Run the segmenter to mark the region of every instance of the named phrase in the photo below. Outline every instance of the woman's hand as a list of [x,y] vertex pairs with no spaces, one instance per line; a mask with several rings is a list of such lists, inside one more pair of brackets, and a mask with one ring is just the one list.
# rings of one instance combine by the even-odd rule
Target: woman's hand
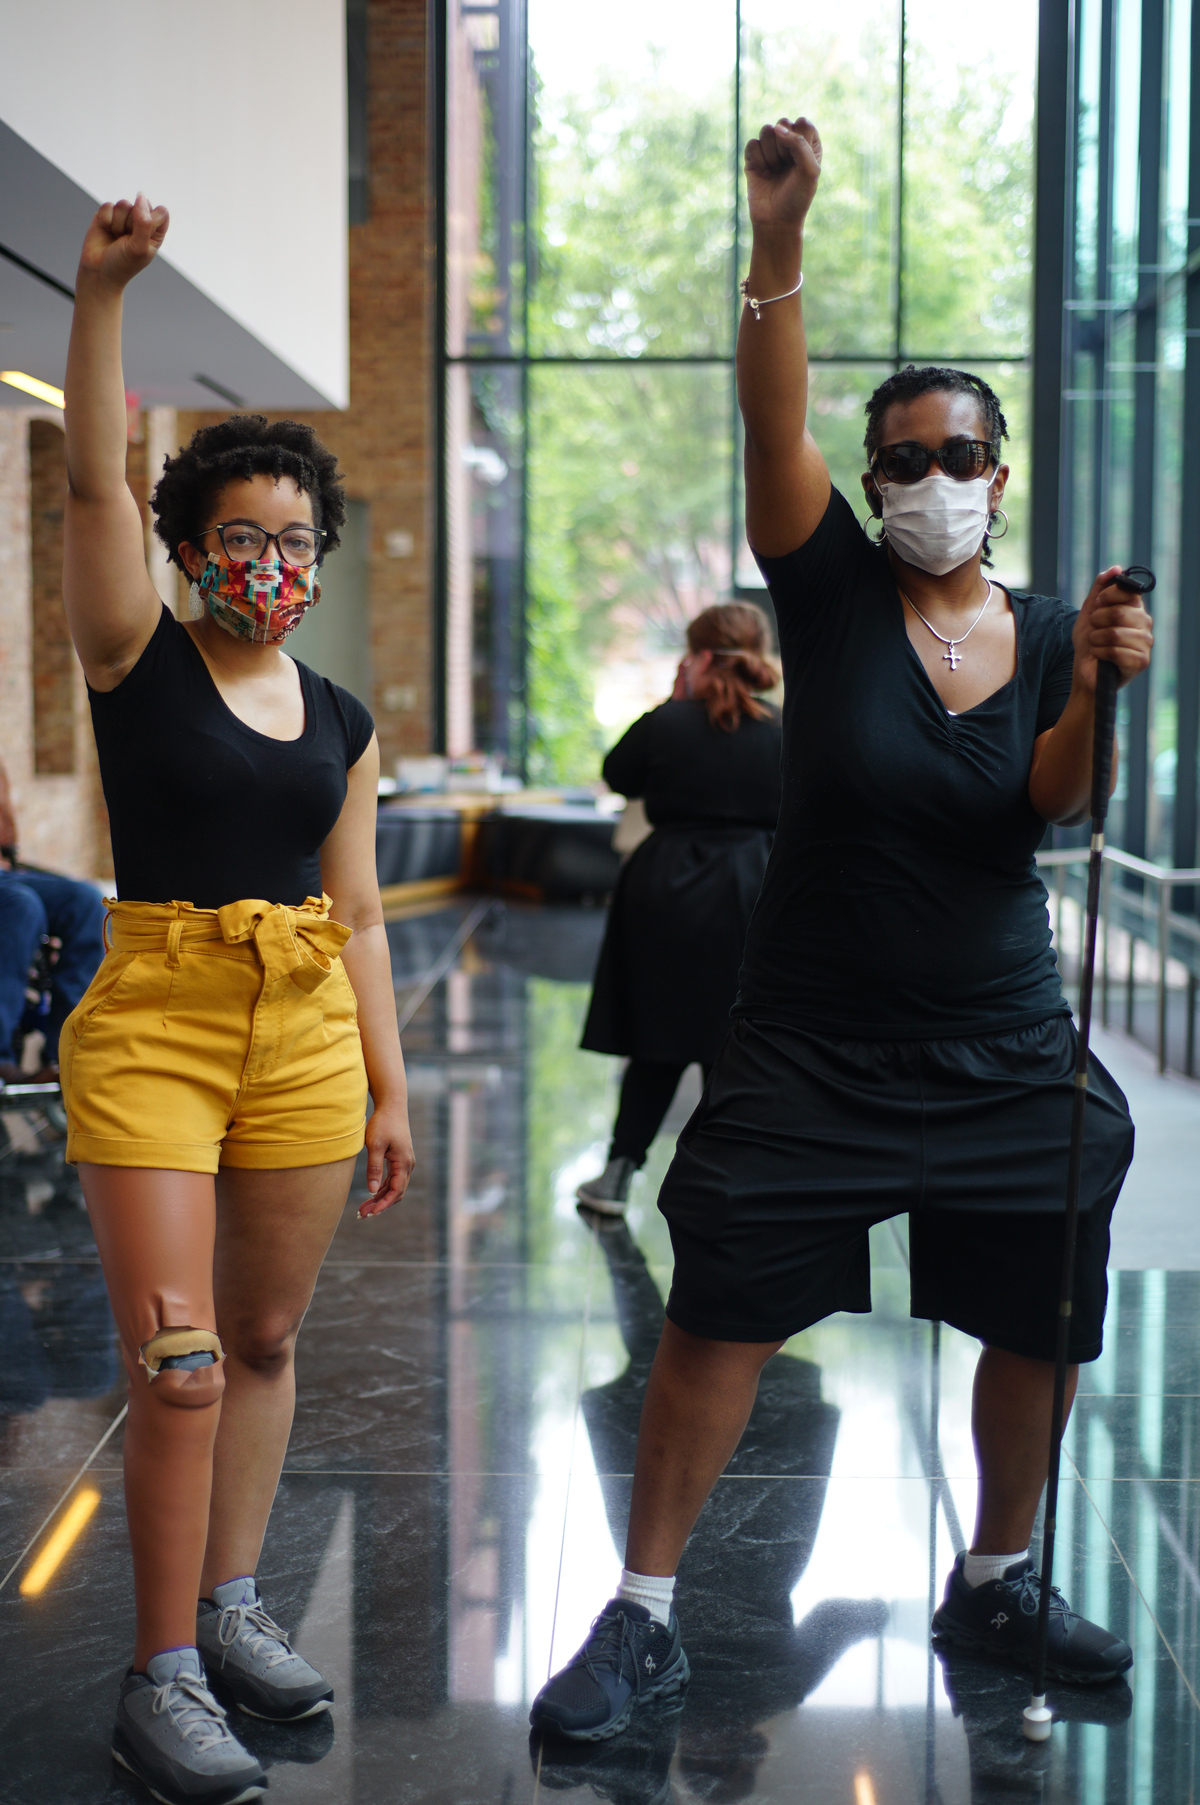
[[1123,567],[1114,565],[1097,575],[1073,627],[1074,665],[1074,689],[1095,693],[1097,660],[1101,656],[1117,666],[1119,687],[1123,687],[1149,667],[1153,640],[1153,623],[1141,595],[1119,588],[1114,581]]
[[169,225],[169,212],[164,206],[153,207],[140,192],[133,203],[123,200],[101,206],[87,230],[80,258],[80,271],[96,277],[107,286],[119,291],[151,263],[164,241]]
[[705,680],[713,662],[713,655],[711,649],[706,649],[697,654],[689,653],[679,663],[670,700],[696,699],[704,694]]
[[821,170],[823,151],[818,129],[805,117],[794,120],[780,119],[774,126],[765,124],[758,138],[748,141],[744,155],[751,225],[757,230],[800,229],[815,196]]
[[366,1125],[365,1139],[368,1155],[367,1182],[371,1194],[357,1212],[360,1219],[367,1219],[383,1212],[404,1194],[415,1166],[415,1159],[406,1104],[377,1106]]

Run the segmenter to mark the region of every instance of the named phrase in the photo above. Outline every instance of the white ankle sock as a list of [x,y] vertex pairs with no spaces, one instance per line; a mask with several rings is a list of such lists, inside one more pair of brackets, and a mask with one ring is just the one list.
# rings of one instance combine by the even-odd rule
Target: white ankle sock
[[1018,1553],[994,1555],[966,1553],[964,1557],[963,1575],[967,1584],[973,1589],[987,1582],[1002,1578],[1008,1567],[1029,1558],[1029,1548]]
[[674,1577],[646,1576],[623,1568],[616,1596],[627,1601],[640,1604],[648,1610],[652,1618],[665,1626],[669,1623],[675,1581]]

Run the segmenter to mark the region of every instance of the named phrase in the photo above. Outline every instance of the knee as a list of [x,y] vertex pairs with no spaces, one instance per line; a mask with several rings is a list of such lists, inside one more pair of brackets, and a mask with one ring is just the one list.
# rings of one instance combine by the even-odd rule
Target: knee
[[227,1353],[264,1380],[279,1377],[289,1370],[292,1363],[298,1324],[290,1314],[267,1314],[249,1318],[226,1329]]
[[756,1343],[723,1341],[699,1337],[681,1329],[669,1319],[665,1323],[658,1357],[671,1367],[686,1375],[690,1382],[722,1384],[736,1377],[756,1382],[763,1367],[784,1345],[783,1341]]
[[134,1384],[149,1385],[154,1402],[179,1408],[196,1410],[209,1408],[218,1402],[224,1389],[223,1359],[225,1350],[214,1331],[187,1327],[172,1327],[159,1330],[139,1348]]
[[167,1370],[160,1373],[153,1379],[152,1396],[158,1404],[189,1410],[201,1410],[210,1408],[219,1402],[225,1386],[223,1367],[217,1363],[192,1370]]
[[105,912],[102,900],[93,885],[73,881],[61,911],[62,931],[76,940],[90,942],[103,940],[103,928]]
[[5,940],[10,947],[18,948],[23,966],[28,966],[39,943],[48,931],[48,920],[42,901],[34,891],[17,880],[10,880],[0,887],[0,916],[4,921]]

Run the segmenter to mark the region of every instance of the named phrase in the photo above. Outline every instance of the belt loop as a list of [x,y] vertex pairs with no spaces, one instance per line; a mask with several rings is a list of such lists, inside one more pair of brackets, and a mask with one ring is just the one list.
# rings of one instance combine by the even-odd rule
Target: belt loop
[[112,908],[106,905],[102,927],[102,940],[106,952],[114,949],[109,935],[109,931],[112,918]]
[[178,970],[180,962],[180,945],[184,921],[180,918],[169,924],[167,936],[167,961],[172,970]]

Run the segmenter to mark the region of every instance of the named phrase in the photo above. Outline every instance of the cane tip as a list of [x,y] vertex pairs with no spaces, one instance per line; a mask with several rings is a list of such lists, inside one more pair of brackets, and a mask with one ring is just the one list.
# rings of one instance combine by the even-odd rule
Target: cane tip
[[1024,1709],[1022,1729],[1025,1737],[1032,1742],[1045,1742],[1050,1738],[1053,1718],[1052,1713],[1046,1706],[1044,1695],[1035,1695],[1030,1705]]

